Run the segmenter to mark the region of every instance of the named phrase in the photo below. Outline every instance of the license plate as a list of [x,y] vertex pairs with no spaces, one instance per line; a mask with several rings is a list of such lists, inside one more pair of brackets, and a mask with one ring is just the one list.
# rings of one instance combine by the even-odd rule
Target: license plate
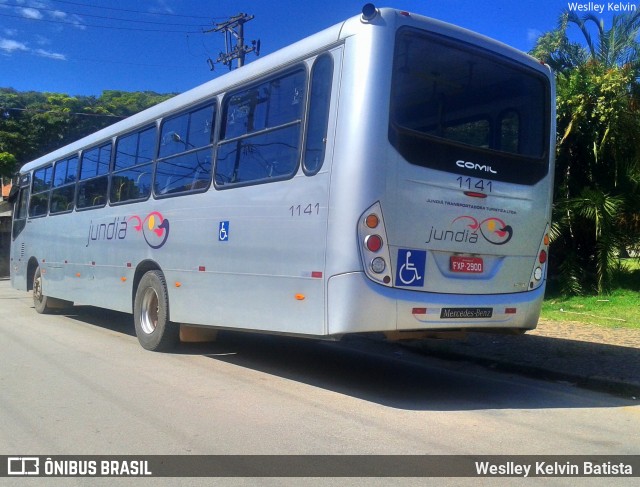
[[492,308],[442,308],[440,318],[443,319],[468,319],[491,318],[493,310]]
[[484,270],[484,266],[483,259],[479,257],[451,256],[450,261],[450,268],[452,272],[465,273],[482,273]]

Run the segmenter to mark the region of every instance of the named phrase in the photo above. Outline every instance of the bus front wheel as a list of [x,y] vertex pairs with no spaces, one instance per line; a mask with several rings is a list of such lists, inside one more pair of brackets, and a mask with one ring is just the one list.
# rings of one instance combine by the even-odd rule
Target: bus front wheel
[[175,347],[179,339],[179,326],[169,321],[169,301],[166,283],[163,273],[157,269],[145,273],[140,281],[136,291],[134,302],[134,318],[136,334],[139,341],[143,348],[153,351],[167,351]]
[[43,294],[43,280],[41,270],[39,266],[35,270],[32,286],[33,294],[33,299],[34,307],[37,312],[41,314],[47,314],[51,313],[54,307],[50,305],[51,298]]

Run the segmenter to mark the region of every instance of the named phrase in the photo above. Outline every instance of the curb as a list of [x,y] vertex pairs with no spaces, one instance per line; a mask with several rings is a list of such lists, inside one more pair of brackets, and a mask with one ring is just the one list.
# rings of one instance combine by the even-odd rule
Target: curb
[[400,345],[420,354],[425,354],[447,360],[462,360],[474,363],[489,368],[506,372],[512,372],[534,378],[550,380],[557,382],[567,382],[582,388],[616,395],[635,400],[640,399],[640,383],[626,382],[603,376],[588,376],[567,372],[551,370],[542,366],[518,363],[514,361],[491,358],[448,350],[437,350],[429,348],[423,341],[413,343],[400,343]]

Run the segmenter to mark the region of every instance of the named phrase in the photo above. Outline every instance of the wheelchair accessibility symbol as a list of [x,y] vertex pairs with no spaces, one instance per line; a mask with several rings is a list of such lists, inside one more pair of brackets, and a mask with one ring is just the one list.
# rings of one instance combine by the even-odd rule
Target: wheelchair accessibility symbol
[[425,269],[426,259],[426,251],[403,249],[399,249],[396,268],[397,269],[396,278],[396,285],[401,286],[405,286],[420,287],[424,286]]
[[225,242],[229,240],[229,221],[220,221],[219,224],[218,237],[219,237],[218,241]]

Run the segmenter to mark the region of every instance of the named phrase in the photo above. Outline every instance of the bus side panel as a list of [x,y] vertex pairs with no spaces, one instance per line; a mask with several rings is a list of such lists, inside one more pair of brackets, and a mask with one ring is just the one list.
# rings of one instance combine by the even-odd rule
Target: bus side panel
[[[38,259],[43,272],[43,291],[45,295],[71,301],[80,304],[93,305],[126,312],[131,312],[131,286],[133,279],[133,267],[125,265],[127,261],[133,262],[136,254],[140,255],[143,244],[137,241],[135,233],[127,221],[131,207],[115,207],[51,216],[45,218],[31,220],[27,226],[34,229],[43,236],[30,238],[31,242],[48,242],[33,247],[31,254]],[[64,233],[58,232],[56,238],[47,241],[44,236],[55,234],[56,229],[64,229]]]
[[333,80],[325,146],[325,160],[318,174],[307,176],[300,168],[293,180],[209,191],[211,202],[199,207],[199,221],[172,222],[172,227],[186,234],[190,228],[201,233],[190,233],[189,246],[198,259],[189,266],[179,265],[175,259],[167,267],[172,321],[234,328],[276,331],[296,334],[327,335],[326,297],[327,267],[327,230],[332,219],[339,215],[329,204],[342,70],[343,46],[330,49],[334,59]]
[[324,278],[329,174],[326,169],[313,177],[304,176],[301,172],[292,180],[207,192],[197,212],[178,210],[162,212],[171,224],[171,234],[163,249],[162,266],[168,281],[172,321],[188,323],[316,335],[324,334]]

